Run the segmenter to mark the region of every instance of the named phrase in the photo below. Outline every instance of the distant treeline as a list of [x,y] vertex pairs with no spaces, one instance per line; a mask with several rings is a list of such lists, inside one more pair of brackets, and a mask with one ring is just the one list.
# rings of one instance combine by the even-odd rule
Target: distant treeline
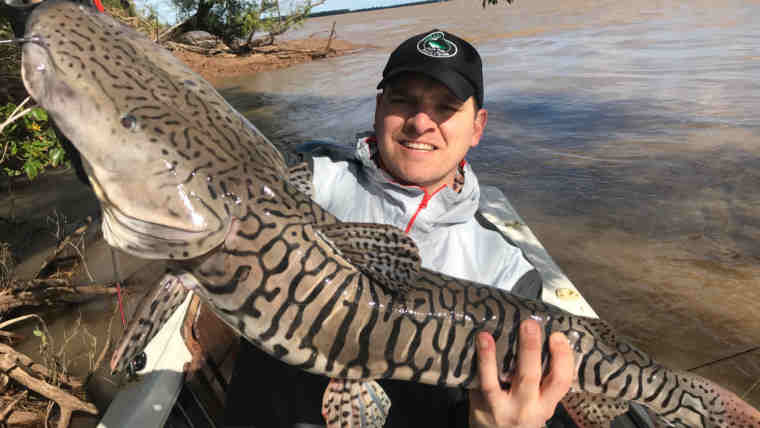
[[402,4],[387,6],[381,6],[368,8],[358,9],[340,9],[322,12],[317,12],[309,14],[308,17],[315,17],[336,15],[350,13],[356,13],[377,10],[389,9],[394,8],[418,5],[448,1],[451,0],[422,0],[424,1],[419,1]]

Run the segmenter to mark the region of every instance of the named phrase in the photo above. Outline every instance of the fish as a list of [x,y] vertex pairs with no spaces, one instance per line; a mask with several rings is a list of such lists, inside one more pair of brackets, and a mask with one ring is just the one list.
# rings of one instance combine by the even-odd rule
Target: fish
[[[327,426],[382,426],[391,405],[374,381],[386,377],[443,386],[479,387],[474,339],[479,332],[490,332],[495,339],[501,380],[507,384],[515,372],[519,323],[528,318],[541,320],[545,341],[555,330],[566,334],[574,354],[576,378],[563,404],[579,426],[605,426],[631,402],[643,404],[669,425],[687,427],[760,427],[760,412],[731,392],[695,374],[667,368],[616,335],[605,321],[576,316],[543,302],[518,297],[500,289],[450,277],[422,268],[416,243],[398,229],[386,225],[342,222],[311,200],[308,168],[301,164],[289,166],[277,148],[210,85],[164,49],[110,17],[85,6],[61,0],[47,0],[26,17],[22,58],[22,78],[27,89],[82,155],[85,170],[103,211],[103,235],[108,244],[141,258],[168,260],[169,271],[141,309],[111,361],[111,369],[124,369],[188,292],[196,293],[235,331],[269,354],[297,368],[333,379],[323,399]],[[548,368],[550,354],[545,350],[542,363]]]

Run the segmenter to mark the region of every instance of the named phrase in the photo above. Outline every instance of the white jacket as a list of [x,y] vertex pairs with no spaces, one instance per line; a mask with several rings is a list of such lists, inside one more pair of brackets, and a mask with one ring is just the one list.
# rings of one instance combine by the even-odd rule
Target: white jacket
[[384,171],[378,168],[372,158],[375,148],[372,138],[362,138],[357,143],[355,152],[338,145],[322,142],[310,142],[298,148],[298,152],[308,157],[312,164],[312,197],[317,203],[342,221],[381,223],[395,226],[405,231],[415,242],[419,248],[423,267],[455,277],[498,287],[528,297],[536,298],[540,295],[541,283],[540,277],[523,255],[520,249],[508,243],[505,237],[500,233],[477,212],[480,194],[478,180],[468,163],[463,163],[464,184],[459,194],[448,186],[433,194],[427,194],[423,188],[398,184]]

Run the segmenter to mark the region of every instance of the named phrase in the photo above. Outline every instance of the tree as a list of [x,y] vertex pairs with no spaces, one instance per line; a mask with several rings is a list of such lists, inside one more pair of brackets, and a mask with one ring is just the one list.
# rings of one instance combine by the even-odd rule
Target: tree
[[256,2],[247,0],[172,0],[178,11],[179,17],[185,20],[181,27],[181,32],[196,30],[206,31],[219,37],[227,43],[236,37],[240,37],[242,18],[256,6]]
[[[252,43],[256,45],[269,44],[273,43],[274,37],[283,33],[304,21],[314,7],[323,4],[325,0],[320,0],[313,3],[309,0],[297,2],[291,5],[290,12],[286,15],[282,14],[279,0],[172,0],[178,10],[180,18],[185,20],[181,27],[182,32],[197,30],[206,31],[221,38],[227,45],[236,46],[241,44],[235,41],[241,38],[245,40],[241,45],[245,47]],[[253,40],[253,36],[260,31],[267,32],[266,40],[257,42]]]
[[[26,176],[32,180],[46,169],[68,163],[75,150],[61,136],[55,129],[46,112],[38,107],[22,108],[29,98],[22,81],[20,72],[21,56],[20,44],[7,43],[0,45],[0,177]],[[103,2],[111,13],[116,13],[120,16],[134,17],[136,14],[132,0],[104,0]],[[0,40],[9,40],[15,38],[9,17],[0,12]],[[6,5],[0,0],[0,10],[4,7],[13,7]]]
[[325,3],[326,0],[321,0],[313,3],[310,1],[292,4],[290,12],[287,16],[283,16],[281,12],[279,0],[273,0],[266,3],[274,12],[274,16],[270,19],[266,20],[265,27],[271,37],[282,34],[291,28],[297,27],[302,24],[311,12],[313,8]]

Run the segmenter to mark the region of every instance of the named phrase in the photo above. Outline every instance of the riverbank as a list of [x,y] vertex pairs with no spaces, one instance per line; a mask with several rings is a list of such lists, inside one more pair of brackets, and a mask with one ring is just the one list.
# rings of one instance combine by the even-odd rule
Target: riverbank
[[288,144],[317,138],[349,143],[356,133],[371,128],[375,101],[374,85],[392,48],[411,34],[439,27],[472,41],[483,56],[489,124],[480,145],[468,156],[481,184],[494,185],[503,190],[552,255],[601,317],[625,337],[662,363],[703,375],[736,392],[760,408],[760,319],[758,315],[760,214],[757,194],[759,148],[751,143],[757,131],[757,74],[760,64],[753,55],[759,40],[748,36],[760,15],[760,6],[743,0],[730,0],[719,5],[681,0],[642,7],[632,4],[597,0],[561,2],[538,0],[482,9],[478,3],[460,1],[310,19],[287,37],[301,38],[336,23],[341,39],[371,42],[380,48],[351,56],[228,82],[222,93],[268,134]]
[[[755,160],[760,154],[753,141],[756,97],[752,97],[758,63],[752,53],[758,41],[750,37],[760,9],[734,0],[722,4],[676,1],[644,8],[617,2],[590,1],[580,8],[577,1],[560,3],[541,0],[483,9],[463,1],[313,19],[285,38],[304,39],[336,22],[340,39],[372,42],[378,50],[279,71],[255,82],[230,82],[226,95],[252,122],[279,131],[265,134],[300,141],[324,135],[352,135],[367,125],[374,107],[374,85],[391,48],[411,34],[440,25],[475,42],[484,54],[487,80],[488,133],[471,160],[484,184],[498,185],[510,198],[550,252],[604,319],[658,360],[709,377],[760,407],[760,367],[758,300],[758,222]],[[73,175],[61,174],[35,186],[46,191],[17,194],[32,200],[30,212],[19,217],[40,219],[41,228],[52,211],[53,193],[65,192],[56,202],[64,215],[73,218],[97,204],[89,189],[65,190],[76,183]],[[189,65],[216,85],[229,68],[215,57],[198,57]],[[88,262],[88,266],[110,267],[110,253],[90,247],[106,260]],[[268,70],[240,65],[238,77]],[[121,279],[130,275],[125,262],[118,262]],[[46,232],[31,232],[30,239],[53,238]],[[99,315],[100,325],[112,312],[110,306]],[[150,279],[131,282],[151,287]],[[263,103],[260,114],[249,106]],[[17,226],[8,224],[8,234],[17,232]],[[27,265],[39,270],[40,260]],[[59,318],[60,326],[75,321]],[[0,203],[0,217],[8,212]]]
[[[53,245],[45,237],[37,233],[37,239],[29,240],[46,223],[46,218],[55,211],[65,214],[66,218],[74,222],[96,213],[99,209],[96,199],[90,195],[90,190],[73,177],[73,172],[60,167],[31,182],[23,176],[13,178],[11,187],[4,183],[0,188],[0,221],[0,236],[13,247],[20,244],[19,253],[25,258],[30,255],[27,249],[35,247],[35,252],[48,245]],[[331,40],[325,37],[304,37],[294,40],[276,41],[274,45],[258,48],[250,55],[238,55],[230,53],[220,53],[216,55],[206,55],[179,49],[172,52],[179,59],[213,85],[218,85],[226,79],[252,75],[258,72],[282,69],[307,62],[346,55],[373,48],[370,44],[358,44],[335,38]],[[50,187],[49,180],[54,180],[57,185]],[[41,245],[36,245],[35,241],[46,241]],[[60,176],[70,178],[61,180]],[[78,202],[72,203],[72,198]]]
[[[122,284],[124,301],[118,304],[116,295],[83,299],[88,303],[69,305],[56,301],[40,306],[37,300],[31,305],[44,320],[44,341],[35,331],[36,326],[31,322],[13,329],[14,349],[27,355],[35,362],[55,366],[59,363],[50,363],[51,354],[62,360],[69,375],[88,380],[82,387],[72,392],[93,403],[102,414],[125,381],[122,375],[111,376],[104,361],[111,354],[107,348],[121,338],[118,307],[122,305],[126,319],[130,319],[142,295],[153,287],[164,270],[163,265],[138,259],[117,251],[112,252],[102,239],[99,229],[99,205],[91,190],[78,180],[72,170],[60,168],[47,172],[33,181],[17,178],[0,186],[0,236],[2,255],[8,255],[0,260],[0,279],[17,280],[40,278],[41,265],[50,265],[43,275],[83,289],[96,286],[111,287],[117,280]],[[285,41],[257,49],[253,54],[243,56],[225,53],[209,56],[183,50],[175,50],[173,54],[213,85],[233,76],[249,76],[261,71],[276,70],[311,61],[345,55],[370,47],[334,39],[307,37],[302,39]],[[8,418],[16,424],[33,423],[43,417],[46,403],[35,396],[33,400],[21,402]],[[87,217],[96,219],[88,233],[69,248],[63,237],[78,229]],[[97,425],[98,417],[76,413],[71,426],[86,427]],[[17,396],[24,387],[17,385],[6,396]],[[41,342],[51,344],[43,352]],[[57,247],[67,247],[65,254],[58,251]],[[28,313],[26,307],[17,313]],[[104,356],[94,361],[91,356]]]
[[214,86],[229,78],[248,75],[263,71],[275,70],[315,60],[351,54],[373,46],[362,44],[358,44],[339,39],[317,38],[310,37],[301,39],[284,41],[277,41],[274,45],[258,48],[249,55],[240,55],[225,53],[210,56],[184,50],[177,50],[172,53]]

